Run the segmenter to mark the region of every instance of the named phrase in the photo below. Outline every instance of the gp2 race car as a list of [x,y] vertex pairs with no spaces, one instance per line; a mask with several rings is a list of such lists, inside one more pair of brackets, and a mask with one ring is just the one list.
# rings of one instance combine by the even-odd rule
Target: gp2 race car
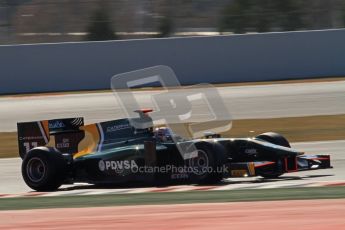
[[[143,183],[147,185],[158,184],[180,183],[209,184],[217,183],[224,178],[261,176],[265,178],[276,178],[285,173],[307,170],[331,168],[329,155],[306,155],[302,152],[291,148],[289,142],[282,136],[276,133],[264,133],[253,138],[222,138],[217,134],[209,134],[203,139],[199,139],[172,141],[172,131],[166,128],[153,129],[153,122],[150,128],[135,128],[132,124],[130,119],[121,119],[88,125],[84,125],[83,118],[68,118],[31,122],[22,122],[17,124],[18,132],[19,153],[22,159],[22,175],[24,180],[29,187],[38,191],[51,191],[56,190],[63,184],[71,184],[75,182],[84,182],[98,185],[117,184]],[[180,144],[194,144],[196,151],[186,159],[176,146]],[[139,119],[152,120],[148,115],[149,110],[139,110]]]

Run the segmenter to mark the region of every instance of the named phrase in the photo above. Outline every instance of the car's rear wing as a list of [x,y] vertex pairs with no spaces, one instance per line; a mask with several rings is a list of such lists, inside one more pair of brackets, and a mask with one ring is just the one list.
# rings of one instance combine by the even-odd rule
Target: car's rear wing
[[[150,126],[152,122],[151,118],[142,113],[139,118],[127,119],[128,118],[97,123],[84,126],[84,121],[82,117],[74,118],[69,118],[49,120],[17,123],[18,137],[19,154],[23,159],[28,151],[35,147],[42,146],[56,147],[60,152],[73,154],[74,157],[79,157],[92,152],[99,152],[108,148],[112,148],[116,145],[121,145],[121,143],[125,143],[132,142],[136,140],[153,136],[152,131],[153,124]],[[134,128],[133,123],[141,125],[140,120],[145,126]]]
[[80,141],[84,138],[83,132],[79,129],[84,125],[84,121],[82,117],[76,118],[69,118],[48,120],[29,122],[23,122],[17,123],[18,139],[19,155],[23,158],[28,151],[33,148],[39,146],[46,146],[51,140],[54,136],[54,147],[58,148],[61,152],[70,152],[77,151],[76,147]]

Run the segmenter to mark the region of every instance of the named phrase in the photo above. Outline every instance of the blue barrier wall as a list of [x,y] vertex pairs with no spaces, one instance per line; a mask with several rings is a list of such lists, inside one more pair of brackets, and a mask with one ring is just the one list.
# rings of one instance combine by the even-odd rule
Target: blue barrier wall
[[0,93],[12,93],[99,89],[105,89],[110,87],[110,79],[113,75],[137,69],[158,65],[167,65],[172,67],[182,84],[235,82],[248,81],[259,81],[345,75],[345,29],[335,30],[295,32],[203,37],[132,40],[96,42],[0,46]]

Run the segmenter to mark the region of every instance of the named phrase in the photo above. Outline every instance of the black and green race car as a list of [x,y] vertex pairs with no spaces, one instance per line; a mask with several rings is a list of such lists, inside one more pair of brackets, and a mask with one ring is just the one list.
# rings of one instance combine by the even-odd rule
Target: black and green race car
[[[264,133],[253,138],[222,138],[217,134],[208,134],[202,139],[185,140],[177,137],[170,129],[162,127],[156,129],[152,127],[144,128],[135,128],[132,124],[131,119],[121,119],[88,125],[84,125],[83,118],[59,119],[18,123],[18,135],[19,153],[22,158],[22,175],[24,180],[29,187],[38,191],[51,191],[56,190],[63,184],[69,184],[77,182],[84,182],[98,185],[143,183],[148,185],[177,183],[208,184],[217,183],[225,178],[236,177],[248,177],[261,176],[265,178],[276,178],[286,173],[299,171],[331,168],[330,155],[306,155],[302,152],[291,148],[289,142],[282,136],[274,132]],[[193,151],[188,154],[181,154],[180,145],[193,146]],[[150,120],[148,114],[149,110],[140,110],[138,119]]]

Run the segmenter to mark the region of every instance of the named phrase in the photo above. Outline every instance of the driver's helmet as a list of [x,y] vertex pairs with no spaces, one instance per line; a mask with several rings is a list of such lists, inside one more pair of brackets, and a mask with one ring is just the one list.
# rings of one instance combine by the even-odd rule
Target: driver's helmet
[[156,128],[154,132],[154,135],[157,141],[163,142],[167,142],[172,141],[172,137],[173,133],[171,129],[166,127],[158,127],[160,128]]

